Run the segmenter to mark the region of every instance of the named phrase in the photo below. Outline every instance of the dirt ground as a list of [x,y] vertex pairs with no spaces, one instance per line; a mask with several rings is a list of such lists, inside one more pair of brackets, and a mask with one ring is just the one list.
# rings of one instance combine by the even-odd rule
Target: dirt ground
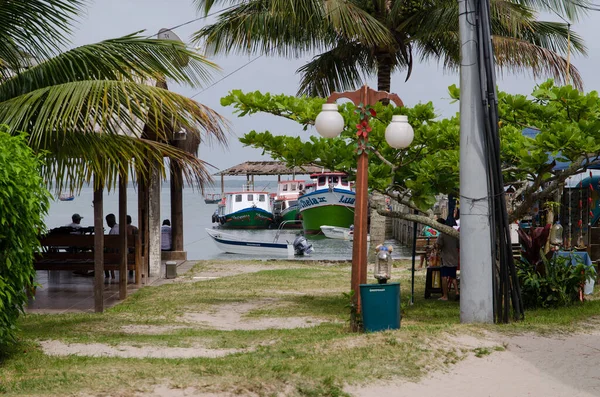
[[505,337],[497,335],[488,337],[488,342],[506,346],[506,351],[497,351],[479,358],[473,355],[442,372],[434,372],[417,383],[400,381],[347,387],[346,391],[356,397],[392,396],[397,397],[438,397],[442,395],[451,395],[465,397],[501,397],[516,396],[539,397],[595,397],[600,395],[600,331],[595,330],[588,334],[578,334],[561,336],[543,337],[532,335]]
[[[401,380],[384,382],[379,381],[364,385],[349,385],[345,387],[345,392],[358,397],[403,396],[436,397],[442,395],[466,397],[501,397],[516,396],[539,397],[589,397],[600,396],[600,331],[597,324],[590,324],[590,332],[548,337],[533,335],[508,336],[492,334],[479,338],[463,336],[452,340],[458,346],[470,349],[483,348],[487,351],[479,358],[472,352],[463,360],[443,371],[434,371],[416,383]],[[111,346],[100,344],[74,344],[68,345],[58,341],[47,341],[40,343],[47,354],[58,355],[68,354],[122,357],[160,357],[165,358],[218,357],[242,351],[238,349],[209,349],[199,346],[188,348],[149,348],[129,346]],[[222,305],[207,313],[186,313],[184,318],[190,327],[205,327],[224,330],[243,329],[264,329],[274,327],[309,327],[318,324],[318,320],[309,318],[291,318],[283,320],[243,318],[246,312],[275,302],[266,300],[252,304]],[[192,282],[200,282],[208,279],[276,268],[271,265],[252,264],[251,266],[230,264],[227,270],[210,268],[193,275]],[[175,397],[184,396],[199,396],[210,397],[218,395],[191,388],[183,389],[172,389],[166,385],[159,385],[151,392],[138,395]],[[134,326],[122,331],[153,334],[166,331],[160,328]],[[498,346],[503,346],[506,350],[496,351]],[[229,394],[219,393],[224,397]]]

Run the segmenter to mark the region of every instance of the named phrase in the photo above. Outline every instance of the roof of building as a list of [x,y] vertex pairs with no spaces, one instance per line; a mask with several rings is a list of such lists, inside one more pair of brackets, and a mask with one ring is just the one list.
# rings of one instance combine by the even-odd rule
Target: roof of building
[[317,173],[328,171],[321,167],[313,165],[309,165],[292,167],[288,167],[284,162],[278,161],[247,161],[249,162],[242,163],[217,173],[214,175],[223,175],[227,176],[238,175],[291,175],[295,174],[297,175]]

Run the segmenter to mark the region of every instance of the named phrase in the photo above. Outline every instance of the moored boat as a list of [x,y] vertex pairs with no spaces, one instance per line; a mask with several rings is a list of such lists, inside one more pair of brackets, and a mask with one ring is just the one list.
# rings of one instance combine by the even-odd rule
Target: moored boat
[[326,225],[337,227],[349,228],[354,221],[355,192],[351,188],[350,184],[347,178],[347,174],[338,172],[325,172],[311,175],[313,182],[311,191],[299,196],[298,200],[299,210],[304,230],[306,234],[318,234],[322,233],[321,226]]
[[250,240],[231,234],[225,233],[219,230],[209,229],[205,229],[206,231],[213,240],[219,249],[227,253],[231,253],[245,255],[259,255],[263,258],[267,256],[283,256],[292,257],[296,255],[307,255],[314,252],[313,245],[308,243],[305,237],[301,235],[297,236],[293,243],[288,242],[284,243],[277,242],[278,233],[273,242]]
[[[322,225],[320,228],[324,235],[328,238],[336,239],[351,240],[352,242],[354,236],[352,228],[348,228],[338,227],[327,225]],[[367,241],[370,241],[370,237],[371,236],[367,235]]]
[[268,192],[250,190],[245,186],[242,191],[225,193],[220,203],[216,214],[212,216],[213,222],[219,223],[223,228],[240,229],[265,229],[270,227],[273,223],[273,215],[271,207],[271,203]]
[[283,228],[302,228],[301,222],[284,222],[287,221],[295,221],[299,219],[298,204],[298,199],[300,192],[304,193],[305,185],[305,180],[289,180],[287,181],[279,181],[278,186],[277,193],[273,202],[273,211],[274,219],[277,224],[283,224]]
[[206,229],[206,231],[213,240],[219,249],[227,253],[232,253],[246,255],[272,255],[294,257],[294,248],[292,243],[285,243],[258,241],[247,240],[235,235],[224,233],[220,230]]
[[214,193],[216,194],[206,194],[204,197],[204,202],[207,204],[218,204],[221,200],[222,199],[220,194]]
[[60,194],[58,198],[59,198],[59,201],[73,201],[74,199],[74,195],[72,194]]

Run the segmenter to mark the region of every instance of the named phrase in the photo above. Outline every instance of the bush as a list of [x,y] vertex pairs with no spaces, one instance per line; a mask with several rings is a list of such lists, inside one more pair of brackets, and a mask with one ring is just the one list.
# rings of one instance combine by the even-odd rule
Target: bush
[[533,308],[538,307],[557,307],[570,305],[578,300],[580,289],[587,280],[595,276],[595,269],[591,266],[585,266],[579,257],[575,256],[578,263],[573,265],[570,258],[561,256],[553,256],[548,259],[541,255],[542,259],[541,266],[533,266],[526,259],[517,264],[517,273],[521,287],[522,296],[525,307]]
[[27,145],[25,136],[12,136],[6,132],[6,127],[0,125],[0,347],[14,340],[17,319],[27,302],[27,292],[31,290],[35,274],[33,266],[33,256],[39,245],[38,235],[44,230],[43,218],[48,211],[50,194],[44,187],[44,183],[39,173],[40,160]]

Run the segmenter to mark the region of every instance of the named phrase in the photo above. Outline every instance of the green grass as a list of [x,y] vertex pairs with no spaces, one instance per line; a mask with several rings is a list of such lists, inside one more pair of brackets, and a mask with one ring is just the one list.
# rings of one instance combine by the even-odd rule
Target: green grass
[[[348,264],[324,264],[309,262],[270,262],[259,262],[267,270],[207,281],[179,283],[141,289],[119,305],[101,314],[25,315],[20,321],[20,343],[0,353],[0,394],[15,395],[123,394],[150,391],[156,384],[179,388],[191,387],[205,391],[272,396],[283,390],[287,396],[345,396],[343,385],[349,382],[368,382],[395,377],[417,379],[429,370],[456,363],[469,353],[480,357],[502,350],[503,346],[462,350],[450,343],[452,335],[477,334],[490,330],[508,333],[531,332],[570,332],[580,328],[600,313],[600,299],[562,309],[527,311],[525,321],[501,326],[459,324],[459,303],[423,299],[424,272],[417,273],[414,305],[410,305],[410,275],[406,262],[398,264],[394,271],[401,283],[402,309],[402,326],[400,330],[369,334],[353,334],[348,331],[347,299],[342,295],[349,290],[350,269]],[[39,340],[56,340],[68,343],[97,343],[131,346],[233,348],[248,350],[220,358],[156,359],[97,358],[77,356],[57,357],[45,356],[38,344]],[[221,304],[261,303],[244,315],[252,321],[265,318],[310,317],[324,322],[312,328],[220,331],[184,321],[185,313],[217,310]],[[200,262],[185,277],[191,281],[196,272],[226,268],[227,263]],[[159,333],[127,333],[123,327],[161,327]]]

